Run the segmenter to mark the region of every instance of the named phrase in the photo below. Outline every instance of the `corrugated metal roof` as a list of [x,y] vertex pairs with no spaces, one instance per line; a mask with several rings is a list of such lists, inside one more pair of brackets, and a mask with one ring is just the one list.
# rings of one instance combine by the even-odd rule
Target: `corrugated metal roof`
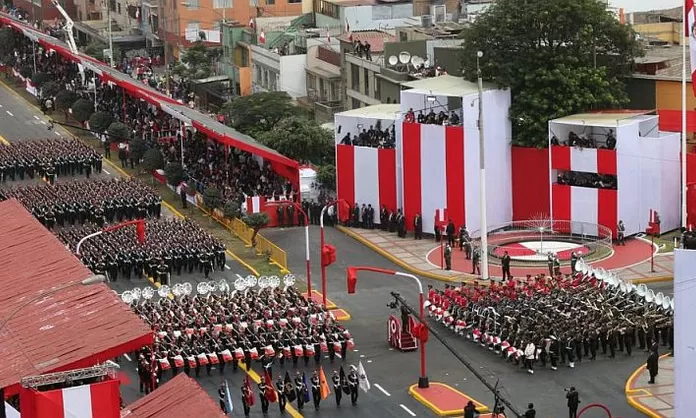
[[89,277],[92,273],[16,200],[0,202],[0,283],[0,327],[8,318],[12,318],[0,332],[0,388],[7,388],[18,384],[23,377],[93,365],[152,342],[152,333],[149,327],[104,283],[87,287],[73,284]]
[[360,41],[369,43],[371,52],[380,52],[384,51],[384,43],[395,41],[395,36],[385,32],[370,30],[365,31],[355,31],[343,33],[337,37],[338,40],[344,42],[351,42]]
[[218,404],[214,402],[196,381],[182,373],[180,373],[153,392],[129,405],[121,411],[121,418],[189,418],[193,417],[200,418],[225,418]]

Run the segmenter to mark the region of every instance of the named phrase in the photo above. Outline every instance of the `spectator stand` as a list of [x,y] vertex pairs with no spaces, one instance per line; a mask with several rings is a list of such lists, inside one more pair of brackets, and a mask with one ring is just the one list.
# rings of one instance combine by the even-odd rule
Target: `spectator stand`
[[[415,214],[422,214],[424,232],[429,233],[435,229],[433,213],[438,209],[448,209],[448,215],[457,227],[464,225],[471,231],[480,229],[480,164],[478,119],[480,102],[477,84],[449,75],[405,83],[401,95],[402,128],[397,127],[397,141],[398,181],[400,192],[399,207],[403,207],[406,228],[412,231]],[[512,218],[511,139],[511,125],[508,116],[511,97],[509,92],[485,84],[482,92],[486,172],[486,183],[496,186],[487,193],[488,223],[495,224],[509,222]]]
[[[344,199],[351,205],[371,205],[377,214],[383,206],[394,212],[399,208],[398,187],[396,138],[398,134],[397,130],[400,117],[400,108],[398,104],[380,104],[338,113],[334,116],[336,152],[337,190],[338,199]],[[378,215],[374,220],[377,225],[381,222]]]
[[[549,121],[549,143],[551,211],[552,220],[570,220],[572,225],[601,225],[609,229],[615,238],[617,225],[620,220],[624,223],[626,236],[644,232],[650,225],[651,213],[658,212],[663,232],[680,227],[680,134],[661,132],[658,128],[658,116],[640,112],[603,113],[579,114]],[[573,234],[597,235],[598,230],[572,230]]]

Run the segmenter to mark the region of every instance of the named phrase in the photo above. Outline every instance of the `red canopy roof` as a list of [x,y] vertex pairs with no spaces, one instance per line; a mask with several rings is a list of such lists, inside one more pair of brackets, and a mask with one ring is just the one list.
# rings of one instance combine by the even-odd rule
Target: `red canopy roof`
[[89,366],[135,350],[154,341],[152,331],[106,284],[87,286],[73,285],[90,276],[91,272],[49,231],[45,228],[15,200],[0,202],[0,314],[0,328],[8,318],[12,318],[0,332],[0,388],[6,388],[6,396],[17,392],[22,377]]
[[129,405],[121,411],[121,418],[188,418],[192,417],[201,418],[225,418],[218,404],[214,402],[196,381],[182,373],[181,373],[153,392]]

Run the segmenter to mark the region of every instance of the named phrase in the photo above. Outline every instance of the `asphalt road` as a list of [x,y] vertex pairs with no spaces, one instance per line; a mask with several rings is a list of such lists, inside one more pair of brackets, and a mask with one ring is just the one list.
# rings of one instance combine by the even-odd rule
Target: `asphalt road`
[[[394,400],[409,399],[406,388],[418,380],[418,358],[416,353],[402,353],[391,351],[386,341],[386,319],[392,312],[385,304],[390,301],[389,291],[399,292],[415,309],[419,304],[416,284],[406,279],[371,273],[359,274],[356,295],[348,295],[346,289],[345,268],[350,265],[362,265],[399,270],[397,266],[334,228],[326,228],[326,242],[337,247],[337,262],[327,269],[328,298],[351,314],[352,320],[347,323],[362,354],[373,360],[368,369],[371,378],[390,390]],[[626,403],[624,393],[625,382],[629,375],[647,359],[647,353],[633,351],[633,356],[618,355],[615,359],[599,356],[595,362],[586,361],[576,365],[576,369],[560,368],[556,371],[539,370],[532,376],[479,346],[472,344],[436,325],[440,335],[493,385],[498,382],[503,394],[522,412],[529,401],[534,403],[540,416],[553,418],[567,415],[564,388],[575,386],[580,391],[583,404],[598,402],[607,405],[615,416],[636,417],[638,412]],[[432,336],[427,346],[428,375],[431,381],[448,383],[491,407],[494,399],[488,389],[438,341]],[[267,230],[262,233],[286,251],[290,268],[298,277],[305,277],[304,236],[301,228],[280,230]],[[319,254],[317,249],[310,254],[313,259],[312,279],[313,287],[320,287]],[[319,249],[319,228],[312,227],[310,233],[310,248]],[[671,282],[650,287],[671,295]],[[421,278],[424,287],[429,284],[442,289],[443,283]],[[586,416],[595,417],[588,411]]]

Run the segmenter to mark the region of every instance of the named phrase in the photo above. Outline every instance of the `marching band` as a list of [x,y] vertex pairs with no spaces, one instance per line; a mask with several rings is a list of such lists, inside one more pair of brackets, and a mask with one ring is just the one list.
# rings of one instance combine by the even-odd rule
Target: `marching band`
[[455,333],[483,346],[511,362],[522,365],[530,374],[534,373],[533,364],[539,360],[543,366],[550,364],[552,371],[565,362],[571,368],[584,359],[595,360],[599,350],[613,359],[617,350],[630,356],[635,345],[647,350],[656,341],[673,348],[673,317],[674,301],[661,293],[656,294],[644,285],[636,285],[622,281],[617,275],[600,268],[595,270],[581,259],[576,263],[574,275],[565,277],[528,276],[526,282],[511,280],[504,284],[493,283],[487,288],[477,286],[448,287],[442,292],[430,288],[427,306],[431,316]]

